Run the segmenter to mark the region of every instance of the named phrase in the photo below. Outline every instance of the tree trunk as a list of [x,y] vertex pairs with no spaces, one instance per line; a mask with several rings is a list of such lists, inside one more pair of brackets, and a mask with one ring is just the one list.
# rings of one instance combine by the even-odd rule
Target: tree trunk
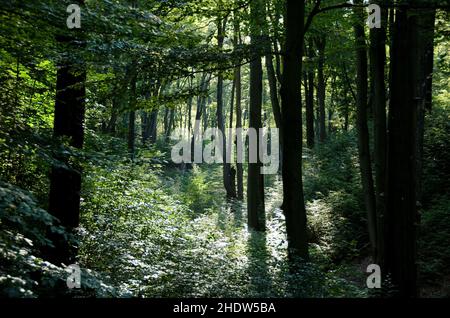
[[234,77],[231,91],[230,102],[229,126],[230,131],[228,136],[229,144],[227,148],[227,156],[229,156],[229,167],[230,179],[231,197],[236,198],[237,194],[236,189],[236,170],[231,164],[231,162],[235,159],[231,157],[233,144],[235,139],[234,140],[235,136],[233,136],[233,131],[232,133],[234,114],[233,115],[234,107],[234,100],[236,85],[236,77],[235,79]]
[[[306,90],[305,88],[306,98],[306,122],[307,144],[308,148],[313,149],[315,142],[314,119],[314,70],[311,68],[307,70],[305,80]],[[312,41],[309,41],[309,58],[312,59],[314,54],[313,51],[313,45]]]
[[261,32],[260,28],[262,20],[264,17],[264,4],[263,0],[255,0],[250,3],[251,28],[252,58],[250,65],[250,98],[249,121],[249,128],[256,128],[258,141],[257,150],[258,157],[256,163],[249,162],[248,167],[247,199],[248,213],[248,224],[249,228],[258,231],[265,231],[264,186],[263,176],[261,173],[262,164],[259,157],[259,153],[260,137],[259,130],[262,126],[262,117],[261,113],[262,109],[262,65],[259,45],[261,45]]
[[[191,153],[192,161],[194,161],[195,141],[198,136],[199,136],[200,132],[200,122],[202,118],[202,114],[204,111],[206,104],[206,97],[202,95],[201,95],[197,97],[197,103],[195,120],[193,133],[191,143]],[[209,84],[210,76],[209,79],[207,73],[204,73],[201,78],[200,86],[201,94],[205,94],[207,92]]]
[[[225,126],[223,100],[223,75],[221,71],[219,71],[217,82],[217,121],[219,129],[222,133],[222,141],[223,143],[222,147],[223,167],[223,182],[227,197],[230,198],[235,197],[235,191],[233,191],[231,184],[230,171],[231,165],[226,162],[227,155],[226,138]],[[218,34],[218,48],[220,52],[223,48],[225,34],[226,19],[219,18],[217,22]]]
[[389,274],[392,282],[396,287],[396,296],[405,297],[417,297],[416,238],[416,228],[418,220],[416,201],[416,142],[418,106],[415,96],[415,87],[419,62],[416,52],[418,32],[418,14],[405,7],[397,8],[393,31],[393,37],[391,55],[391,96],[389,114],[387,195],[387,208],[385,222],[385,239],[386,243],[384,259],[384,271]]
[[319,56],[318,61],[318,73],[317,94],[319,110],[319,138],[320,142],[324,142],[326,139],[326,127],[325,100],[326,84],[324,76],[325,51],[326,41],[325,36],[321,36],[316,39],[316,44],[318,51]]
[[150,134],[150,115],[145,111],[141,111],[141,121],[142,143],[144,146],[147,142],[149,138]]
[[[361,178],[365,204],[370,241],[372,249],[372,254],[376,257],[376,235],[377,231],[376,224],[375,196],[374,191],[370,153],[369,138],[369,132],[367,122],[368,72],[367,71],[368,64],[364,28],[364,14],[362,8],[354,8],[356,22],[355,20],[354,29],[356,45],[357,90],[356,94],[357,100],[356,122],[358,137],[358,147]],[[363,3],[356,1],[357,5]]]
[[[241,70],[241,66],[237,66],[234,71],[234,76],[236,85],[235,89],[236,105],[236,128],[242,128],[242,93]],[[244,197],[243,174],[243,163],[238,161],[236,164],[236,170],[237,192],[237,198],[242,201]],[[234,40],[235,46],[241,42],[240,37],[239,28],[240,30],[239,19],[235,15],[234,20]],[[241,138],[241,136],[237,136],[237,138]]]
[[136,89],[137,75],[135,70],[135,66],[133,64],[132,69],[132,73],[130,83],[130,93],[129,106],[130,110],[128,120],[128,150],[132,159],[134,159],[135,151],[135,119],[136,115],[135,111],[137,99],[136,93]]
[[415,95],[418,101],[417,130],[417,178],[416,187],[417,201],[422,203],[422,192],[423,146],[423,141],[425,121],[425,111],[427,110],[431,111],[432,107],[432,82],[434,58],[434,32],[436,12],[434,9],[429,9],[425,10],[422,10],[418,19],[418,44],[416,50],[417,50],[419,71],[416,83],[416,93]]
[[[279,130],[280,134],[279,135],[279,153],[282,153],[283,142],[283,138],[281,130],[281,112],[279,100],[278,95],[278,87],[277,82],[276,75],[273,63],[273,58],[272,54],[266,54],[265,59],[268,79],[270,92],[271,103],[274,117],[276,126]],[[271,49],[270,43],[269,41],[267,46],[266,44],[266,49],[269,50]],[[280,170],[283,167],[280,165]]]
[[[54,123],[53,133],[55,137],[69,137],[71,146],[82,150],[84,139],[84,130],[85,100],[86,92],[85,88],[86,76],[86,70],[84,62],[75,63],[66,59],[59,66],[57,72]],[[67,167],[56,165],[52,167],[50,179],[49,212],[59,220],[61,225],[67,228],[69,232],[73,231],[79,224],[81,177],[81,167],[76,164],[70,164],[70,158],[57,155],[56,159],[65,163]],[[62,263],[70,264],[75,262],[76,250],[59,234],[52,233],[50,237],[54,244],[54,248],[48,251],[49,260],[57,265]],[[70,37],[61,36],[56,39],[61,45],[68,45],[74,49],[78,49],[77,44],[81,40]]]
[[370,31],[370,51],[371,73],[371,80],[374,92],[373,100],[374,120],[374,153],[376,196],[376,223],[377,227],[376,240],[376,249],[377,253],[375,261],[379,264],[383,263],[381,258],[384,253],[383,250],[384,243],[383,238],[383,220],[385,212],[386,184],[386,159],[387,143],[386,110],[386,88],[385,84],[386,42],[387,9],[383,8],[382,13],[381,28],[372,28]]
[[283,64],[283,70],[281,91],[282,109],[282,126],[284,138],[282,176],[283,174],[283,210],[286,218],[286,222],[289,256],[292,262],[297,256],[307,260],[309,255],[308,250],[306,230],[306,213],[303,193],[302,170],[302,132],[301,93],[302,53],[304,34],[304,2],[296,0],[287,0],[286,15],[286,19],[285,24],[286,28],[285,47],[286,51],[284,55]]

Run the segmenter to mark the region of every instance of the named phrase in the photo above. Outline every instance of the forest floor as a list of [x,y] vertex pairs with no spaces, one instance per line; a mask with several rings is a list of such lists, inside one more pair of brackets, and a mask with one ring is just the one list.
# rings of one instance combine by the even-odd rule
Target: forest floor
[[[111,284],[117,288],[119,295],[153,297],[366,297],[364,260],[350,255],[338,256],[339,252],[327,240],[336,238],[328,233],[325,239],[319,237],[323,231],[333,230],[327,220],[333,209],[326,200],[314,200],[307,204],[312,225],[310,231],[311,239],[317,241],[310,245],[311,261],[301,266],[294,272],[289,269],[286,250],[287,246],[283,213],[280,208],[282,197],[282,187],[279,175],[268,176],[265,181],[266,233],[258,233],[247,230],[246,203],[226,199],[221,180],[221,167],[216,165],[200,165],[191,170],[181,170],[166,164],[150,163],[142,160],[132,165],[127,163],[105,168],[94,167],[86,174],[84,190],[90,194],[83,199],[80,258],[81,265],[107,275]],[[354,250],[356,242],[349,242]]]

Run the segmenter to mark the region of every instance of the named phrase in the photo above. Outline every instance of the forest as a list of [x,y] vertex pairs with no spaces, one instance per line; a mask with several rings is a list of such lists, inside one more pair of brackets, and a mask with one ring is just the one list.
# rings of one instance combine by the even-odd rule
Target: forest
[[0,0],[0,298],[450,298],[450,0],[104,0]]

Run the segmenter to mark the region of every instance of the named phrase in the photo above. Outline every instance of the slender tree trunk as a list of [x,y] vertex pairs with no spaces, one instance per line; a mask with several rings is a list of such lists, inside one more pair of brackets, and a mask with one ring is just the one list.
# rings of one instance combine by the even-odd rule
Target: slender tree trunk
[[229,126],[230,131],[228,136],[229,144],[227,148],[227,154],[229,157],[230,184],[231,190],[231,197],[235,198],[237,197],[236,186],[236,170],[231,164],[234,158],[231,157],[233,144],[235,139],[234,138],[232,130],[233,126],[234,112],[233,114],[234,108],[234,100],[236,85],[236,77],[235,79],[234,77],[231,91],[230,102]]
[[117,122],[120,106],[120,97],[118,96],[113,96],[112,101],[111,111],[111,115],[107,125],[107,130],[109,134],[115,135],[116,133],[116,128]]
[[132,159],[134,159],[135,151],[135,120],[136,114],[135,110],[137,98],[136,93],[136,88],[137,76],[133,65],[132,75],[130,83],[130,95],[129,106],[130,110],[128,120],[128,150]]
[[[187,125],[188,131],[191,131],[192,129],[192,114],[193,98],[194,97],[190,96],[188,102],[188,121]],[[190,79],[190,88],[191,90],[193,85],[192,83],[192,79]]]
[[376,238],[377,264],[384,264],[381,258],[384,254],[383,249],[384,244],[383,237],[383,220],[385,212],[386,184],[386,171],[387,139],[386,106],[385,66],[386,60],[386,36],[387,10],[382,7],[382,15],[381,28],[372,28],[370,31],[370,42],[371,80],[374,92],[373,106],[374,114],[374,151],[376,198],[376,218],[377,229]]
[[[249,127],[256,129],[258,142],[257,149],[257,153],[259,154],[260,137],[259,130],[262,126],[262,75],[261,48],[259,47],[262,42],[261,32],[260,28],[262,20],[264,17],[264,4],[263,0],[253,0],[250,5],[251,27],[252,59],[250,63],[250,94]],[[257,231],[265,231],[264,185],[263,175],[261,173],[262,164],[258,154],[257,162],[253,163],[249,162],[248,167],[247,199],[248,213],[248,227]]]
[[[237,66],[234,70],[235,87],[236,109],[236,128],[242,128],[242,93],[241,70],[241,66]],[[243,200],[244,196],[243,175],[243,163],[238,161],[236,164],[236,170],[237,192],[237,199]],[[239,17],[235,15],[234,18],[234,43],[235,47],[239,44],[241,44],[240,33],[240,28]],[[236,138],[241,138],[242,141],[242,136],[236,136]]]
[[156,142],[157,138],[157,130],[158,118],[158,114],[159,110],[157,109],[155,110],[153,110],[150,115],[149,132],[149,139],[152,144],[153,144]]
[[[223,168],[223,182],[227,197],[231,198],[235,196],[235,191],[233,191],[231,184],[230,171],[231,165],[226,162],[227,154],[226,140],[225,123],[224,117],[223,96],[223,75],[221,71],[219,71],[217,83],[217,121],[219,129],[222,133],[222,140],[223,144],[222,146]],[[224,39],[225,35],[226,19],[219,18],[217,22],[218,32],[218,46],[219,50],[223,50]]]
[[[236,105],[236,128],[242,128],[242,92],[241,71],[241,67],[237,66],[234,71],[234,77],[236,85],[235,89]],[[236,167],[237,189],[237,198],[242,201],[244,197],[243,176],[243,163],[238,161]],[[239,42],[240,45],[240,35],[239,31],[240,27],[238,16],[234,16],[234,43],[236,47]],[[241,138],[241,136],[236,136],[237,138]]]
[[306,260],[309,257],[306,230],[306,213],[303,193],[302,170],[302,142],[301,83],[303,46],[304,32],[304,2],[296,0],[287,0],[286,14],[285,27],[286,25],[285,48],[285,52],[283,62],[283,76],[281,89],[282,111],[282,125],[284,138],[283,157],[283,209],[286,219],[286,223],[289,254],[291,260],[300,257]]
[[170,139],[170,135],[174,127],[175,121],[175,109],[171,109],[169,110],[168,119],[167,130],[165,134],[166,134],[165,136],[166,140],[168,140]]
[[[375,196],[374,191],[370,153],[369,140],[369,132],[367,122],[368,75],[367,70],[368,65],[367,58],[367,53],[364,29],[364,14],[362,8],[354,8],[356,20],[354,27],[356,46],[357,90],[357,100],[356,123],[358,135],[358,146],[360,166],[362,186],[364,195],[365,205],[367,213],[367,219],[370,241],[374,258],[376,258],[376,232],[377,234],[376,221]],[[357,5],[363,3],[356,1]]]
[[[195,118],[194,128],[191,143],[191,151],[192,161],[194,161],[195,141],[199,136],[200,134],[200,122],[202,118],[202,114],[204,111],[206,104],[206,97],[202,95],[201,95],[197,97],[196,115]],[[207,93],[210,77],[208,79],[208,77],[207,73],[204,73],[201,78],[200,83],[200,89],[202,94],[203,94]]]
[[[276,77],[273,62],[273,58],[272,54],[266,54],[265,58],[266,64],[267,73],[269,85],[270,95],[275,122],[277,128],[281,128],[281,112],[278,95],[278,90]],[[270,45],[269,48],[270,50]]]
[[319,56],[318,61],[318,71],[317,94],[319,110],[319,138],[320,142],[324,142],[326,138],[326,127],[325,100],[326,84],[324,76],[325,53],[326,41],[325,36],[321,36],[316,39],[316,44],[318,51]]
[[[307,144],[308,148],[313,149],[315,142],[314,119],[314,70],[311,68],[307,70],[305,80],[306,90],[305,88],[306,98],[306,122]],[[314,56],[312,39],[309,42],[309,57],[311,60]]]
[[[278,95],[278,87],[277,83],[276,75],[273,63],[273,58],[272,54],[266,54],[265,58],[270,94],[272,108],[276,126],[279,130],[280,134],[279,135],[279,153],[282,153],[283,141],[283,137],[281,129],[281,121],[282,123],[280,105]],[[266,46],[266,49],[269,50],[271,49],[269,41]],[[282,167],[280,164],[280,170]]]
[[145,145],[147,142],[149,138],[150,134],[150,117],[149,113],[145,111],[141,111],[140,115],[141,119],[142,144]]
[[169,108],[167,107],[165,107],[164,118],[163,125],[164,123],[164,134],[166,137],[168,129],[169,113]]

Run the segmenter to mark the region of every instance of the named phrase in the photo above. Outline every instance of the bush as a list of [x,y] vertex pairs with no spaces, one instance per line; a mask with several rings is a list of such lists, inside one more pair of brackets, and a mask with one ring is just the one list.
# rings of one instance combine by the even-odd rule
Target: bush
[[434,282],[446,275],[450,275],[450,270],[448,266],[450,262],[450,196],[446,195],[439,198],[435,199],[429,208],[424,210],[421,216],[421,224],[419,234],[419,250],[420,270],[421,278],[425,281]]
[[57,233],[69,240],[74,240],[59,224],[57,220],[46,211],[40,208],[30,193],[17,187],[0,181],[0,224],[2,228],[0,232],[0,297],[32,297],[73,295],[92,295],[101,296],[114,294],[114,290],[102,282],[98,274],[89,270],[82,271],[83,283],[83,289],[78,291],[68,289],[66,285],[68,274],[64,267],[57,266],[45,260],[42,256],[42,249],[53,247],[52,242],[47,238],[49,233]]

